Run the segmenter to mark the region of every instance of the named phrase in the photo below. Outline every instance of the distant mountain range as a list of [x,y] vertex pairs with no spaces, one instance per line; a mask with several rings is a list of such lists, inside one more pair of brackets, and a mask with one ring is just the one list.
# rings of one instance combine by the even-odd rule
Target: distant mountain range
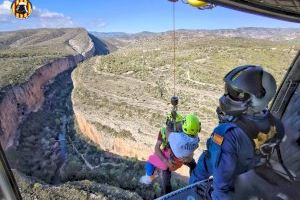
[[[198,30],[180,29],[176,30],[178,35],[188,35],[193,37],[202,36],[231,37],[253,38],[257,39],[278,40],[300,40],[300,29],[292,28],[266,28],[248,27],[244,27],[246,28],[228,29],[202,30]],[[96,36],[102,38],[116,38],[131,39],[143,37],[156,36],[169,34],[172,32],[170,31],[157,33],[153,32],[144,31],[144,32],[135,33],[129,34],[131,33],[117,32],[91,32]]]
[[138,37],[149,36],[153,36],[161,33],[150,32],[146,31],[142,31],[144,32],[134,33],[117,32],[90,32],[94,35],[98,37],[105,38],[127,38]]

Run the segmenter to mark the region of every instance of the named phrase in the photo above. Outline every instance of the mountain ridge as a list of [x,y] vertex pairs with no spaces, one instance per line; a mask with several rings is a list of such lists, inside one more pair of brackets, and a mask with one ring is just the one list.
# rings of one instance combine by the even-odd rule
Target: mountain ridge
[[[176,32],[177,34],[188,33],[196,35],[209,36],[239,37],[246,38],[248,37],[256,39],[282,40],[283,39],[285,40],[300,39],[300,28],[274,28],[252,27],[240,27],[242,28],[228,29],[177,29]],[[168,31],[160,32],[156,32],[144,31],[136,33],[114,32],[90,32],[98,37],[103,38],[117,38],[130,39],[134,38],[164,35],[168,34],[173,32],[170,30]]]

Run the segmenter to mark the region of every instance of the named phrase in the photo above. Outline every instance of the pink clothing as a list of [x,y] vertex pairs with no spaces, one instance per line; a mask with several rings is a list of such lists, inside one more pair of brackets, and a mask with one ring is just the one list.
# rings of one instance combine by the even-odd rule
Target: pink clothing
[[[159,156],[154,153],[153,154],[149,156],[148,161],[149,162],[156,167],[162,170],[166,170],[168,167],[159,157]],[[169,159],[171,154],[171,150],[169,149],[165,149],[163,150],[162,151],[163,155],[167,158],[165,159]]]

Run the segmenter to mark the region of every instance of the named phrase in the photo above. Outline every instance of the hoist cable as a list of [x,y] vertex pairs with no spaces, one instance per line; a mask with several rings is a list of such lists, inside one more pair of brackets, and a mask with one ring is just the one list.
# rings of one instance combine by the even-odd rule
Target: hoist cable
[[175,23],[175,2],[173,2],[173,68],[174,66],[173,73],[174,73],[173,76],[174,76],[173,79],[173,83],[174,89],[173,87],[174,96],[176,96],[176,38]]

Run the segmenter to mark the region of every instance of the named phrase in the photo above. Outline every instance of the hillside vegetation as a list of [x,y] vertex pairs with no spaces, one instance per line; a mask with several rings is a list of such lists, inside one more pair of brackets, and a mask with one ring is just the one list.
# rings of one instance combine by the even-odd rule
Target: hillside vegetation
[[[169,32],[150,36],[115,39],[116,43],[123,42],[119,49],[109,55],[95,57],[81,64],[72,75],[75,87],[73,93],[74,112],[80,112],[99,133],[103,133],[108,137],[124,138],[125,141],[135,141],[136,146],[130,146],[131,149],[136,149],[136,155],[141,155],[140,151],[142,147],[145,154],[139,158],[147,159],[147,152],[151,151],[156,140],[156,136],[159,129],[164,123],[164,115],[170,108],[169,99],[174,93],[173,89],[172,36]],[[199,32],[185,30],[177,33],[176,48],[176,94],[180,98],[179,111],[184,114],[194,112],[201,118],[203,130],[200,134],[202,151],[206,140],[217,122],[215,111],[218,104],[218,99],[223,93],[223,76],[236,65],[255,64],[262,66],[274,75],[279,85],[283,77],[300,46],[300,40],[293,38],[278,39],[275,31],[274,35],[277,39],[261,39],[261,35],[257,34],[258,38],[238,37],[230,35],[223,35],[217,31],[205,37]],[[250,29],[253,37],[253,30]]]
[[81,49],[85,49],[84,45],[88,44],[89,37],[86,30],[77,28],[79,29],[44,29],[26,30],[10,32],[0,32],[0,88],[10,85],[10,86],[24,82],[28,77],[34,73],[34,71],[42,65],[48,63],[53,60],[64,56],[78,54]]
[[91,200],[123,200],[127,199],[138,200],[143,199],[138,195],[136,193],[120,189],[121,188],[114,187],[107,184],[101,184],[86,180],[84,181],[76,181],[70,182],[55,186],[47,184],[35,178],[29,177],[19,173],[15,171],[14,174],[18,183],[18,185],[22,194],[22,198],[25,200],[40,199],[48,199],[63,200],[67,199],[78,200],[86,199]]

